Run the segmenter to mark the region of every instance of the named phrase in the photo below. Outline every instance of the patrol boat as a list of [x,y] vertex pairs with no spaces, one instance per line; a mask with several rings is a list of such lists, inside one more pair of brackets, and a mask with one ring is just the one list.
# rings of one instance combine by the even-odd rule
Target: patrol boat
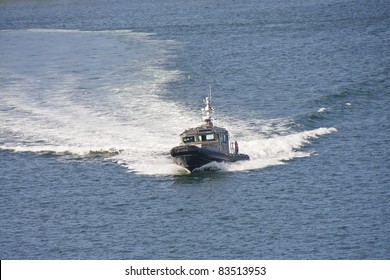
[[201,110],[204,112],[203,120],[203,124],[194,128],[187,128],[180,136],[181,142],[179,146],[172,148],[170,152],[175,163],[191,172],[198,168],[199,168],[212,162],[234,162],[242,160],[250,160],[249,156],[245,154],[240,154],[237,141],[229,143],[229,136],[228,131],[224,128],[214,126],[212,115],[214,113],[214,109],[211,104],[211,91],[209,96],[204,99],[205,108]]

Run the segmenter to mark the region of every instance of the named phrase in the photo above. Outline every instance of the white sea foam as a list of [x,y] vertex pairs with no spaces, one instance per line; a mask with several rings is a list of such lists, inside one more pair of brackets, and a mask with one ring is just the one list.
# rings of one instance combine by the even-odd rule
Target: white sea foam
[[[168,50],[176,42],[154,40],[148,34],[125,31],[98,31],[94,32],[54,30],[28,30],[26,31],[4,31],[0,33],[0,41],[9,43],[2,45],[0,72],[8,74],[0,77],[0,149],[9,149],[18,152],[46,152],[90,157],[97,155],[122,165],[134,173],[153,175],[187,174],[183,169],[173,164],[168,151],[179,142],[178,136],[185,128],[195,126],[200,118],[199,111],[184,107],[165,98],[163,85],[182,76],[180,72],[163,69],[161,65],[170,55]],[[283,164],[288,159],[309,156],[309,152],[299,151],[303,146],[309,143],[310,139],[334,132],[335,128],[323,128],[295,133],[289,129],[292,120],[287,119],[267,120],[230,120],[221,116],[221,125],[227,127],[234,138],[240,142],[240,152],[249,154],[252,160],[233,164],[213,163],[212,168],[228,171],[238,171],[258,169],[273,165]],[[201,104],[194,104],[196,109]]]
[[328,110],[324,107],[320,108],[316,111],[319,113],[323,113],[327,111]]
[[247,170],[260,169],[268,166],[284,164],[288,160],[295,158],[305,157],[310,156],[310,152],[305,152],[300,150],[303,146],[310,143],[310,139],[319,138],[317,137],[337,131],[335,128],[318,128],[318,129],[300,132],[293,132],[289,134],[280,136],[275,136],[268,138],[259,138],[258,140],[246,141],[245,140],[240,142],[241,151],[250,155],[251,159],[250,161],[244,161],[235,163],[227,166],[226,171],[234,171]]

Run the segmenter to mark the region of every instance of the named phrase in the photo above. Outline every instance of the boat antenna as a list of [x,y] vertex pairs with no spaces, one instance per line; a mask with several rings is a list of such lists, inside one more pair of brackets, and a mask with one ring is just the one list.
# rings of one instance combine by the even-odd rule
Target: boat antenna
[[211,84],[209,84],[209,99],[210,103],[212,103],[211,90]]
[[209,96],[204,99],[204,104],[206,105],[204,109],[202,110],[205,114],[205,117],[204,115],[203,119],[206,125],[211,126],[213,125],[212,120],[213,120],[212,115],[213,111],[214,113],[214,108],[210,105],[212,104],[211,99],[211,85],[209,85]]

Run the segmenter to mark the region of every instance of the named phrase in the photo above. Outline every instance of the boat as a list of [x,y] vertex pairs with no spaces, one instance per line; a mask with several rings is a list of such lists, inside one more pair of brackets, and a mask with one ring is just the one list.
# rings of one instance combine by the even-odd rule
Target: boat
[[214,108],[212,107],[211,90],[210,91],[209,96],[204,99],[205,108],[202,110],[204,115],[202,124],[194,128],[189,128],[180,134],[180,145],[171,149],[170,153],[175,163],[180,166],[191,172],[213,162],[235,162],[243,160],[248,160],[251,158],[246,154],[239,153],[239,147],[237,141],[229,142],[229,132],[224,128],[213,125],[213,118]]

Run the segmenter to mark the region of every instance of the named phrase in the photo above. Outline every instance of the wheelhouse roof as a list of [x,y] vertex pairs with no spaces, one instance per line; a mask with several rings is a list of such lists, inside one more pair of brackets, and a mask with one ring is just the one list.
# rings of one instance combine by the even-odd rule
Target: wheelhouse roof
[[227,134],[229,132],[224,128],[223,128],[215,126],[206,126],[202,125],[194,128],[189,128],[184,131],[180,136],[193,135],[199,135],[211,133],[223,133]]

